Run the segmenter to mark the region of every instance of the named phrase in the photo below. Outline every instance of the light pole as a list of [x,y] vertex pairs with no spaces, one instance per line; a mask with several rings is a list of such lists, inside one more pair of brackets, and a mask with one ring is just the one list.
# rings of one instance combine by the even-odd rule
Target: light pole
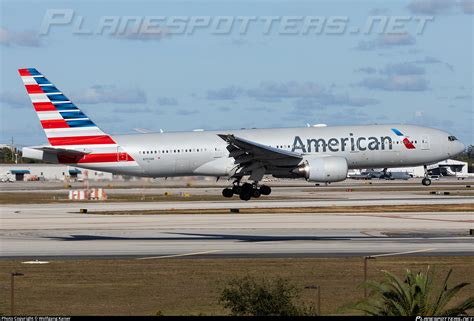
[[364,298],[367,298],[367,285],[366,287],[367,279],[368,269],[368,265],[367,263],[369,259],[376,259],[376,257],[372,256],[365,256],[364,259]]
[[367,279],[367,261],[370,259],[375,259],[379,257],[398,256],[409,254],[419,253],[423,252],[427,252],[432,251],[437,249],[435,248],[430,248],[426,249],[423,249],[410,251],[400,252],[390,253],[380,254],[369,256],[365,256],[364,259],[364,298],[367,298],[367,289],[366,285]]
[[320,286],[318,285],[308,285],[310,286],[306,286],[305,289],[316,289],[317,291],[317,313],[319,317],[321,314],[321,299]]
[[11,314],[12,316],[15,315],[14,304],[14,280],[15,276],[22,276],[25,274],[17,272],[12,272],[11,275]]

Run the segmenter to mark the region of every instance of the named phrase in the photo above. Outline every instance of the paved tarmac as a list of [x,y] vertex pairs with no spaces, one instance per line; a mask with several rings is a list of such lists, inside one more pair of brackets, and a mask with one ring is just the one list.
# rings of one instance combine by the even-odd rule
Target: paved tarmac
[[[474,236],[469,236],[469,230],[474,228],[474,214],[470,212],[380,213],[370,213],[370,205],[403,205],[474,204],[474,197],[466,184],[451,180],[436,187],[449,189],[451,195],[432,195],[426,189],[411,182],[374,182],[373,186],[362,182],[350,182],[346,185],[313,187],[277,185],[272,195],[286,199],[269,199],[264,197],[246,202],[241,201],[236,197],[230,200],[206,201],[192,201],[186,200],[150,202],[104,202],[37,204],[3,204],[0,208],[0,258],[18,257],[29,259],[52,257],[76,258],[81,257],[130,257],[146,259],[157,259],[167,257],[197,257],[208,256],[219,257],[238,256],[271,257],[374,255],[387,253],[406,252],[419,255],[474,255]],[[159,210],[202,209],[258,208],[270,208],[267,214],[219,214],[113,215],[79,214],[79,208],[87,208],[89,212],[112,211],[130,211]],[[271,208],[292,208],[296,206],[301,208],[333,206],[367,206],[367,213],[302,213],[298,214],[272,213]],[[59,185],[41,182],[23,184],[3,185],[2,192],[48,191],[61,190]],[[187,189],[169,185],[166,189],[175,192],[189,192],[195,195],[215,195],[220,193],[221,186],[205,186]],[[110,189],[110,193],[162,193],[164,189],[155,188],[150,184],[147,188],[139,189],[129,186],[123,186],[118,189]],[[345,190],[352,187],[359,189],[355,191]]]
[[322,256],[367,255],[412,251],[433,255],[474,255],[474,237],[469,235],[469,228],[474,228],[474,218],[472,213],[371,213],[337,214],[226,214],[198,215],[90,215],[44,211],[31,211],[25,210],[19,213],[1,213],[1,258],[22,257],[31,259],[47,257],[125,257],[150,258],[212,255],[217,257],[236,256]]

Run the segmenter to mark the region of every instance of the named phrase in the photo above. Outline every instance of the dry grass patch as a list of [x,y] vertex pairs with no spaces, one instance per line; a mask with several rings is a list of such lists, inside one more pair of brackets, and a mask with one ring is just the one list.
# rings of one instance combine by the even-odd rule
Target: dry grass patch
[[[308,303],[313,302],[315,294],[312,290],[305,290],[304,286],[311,284],[321,285],[322,305],[322,314],[340,313],[338,307],[361,298],[363,291],[359,286],[363,279],[363,261],[361,257],[345,257],[343,258],[284,258],[252,259],[220,258],[136,260],[54,260],[45,265],[26,265],[17,260],[0,260],[0,313],[9,314],[10,271],[22,271],[25,275],[16,279],[16,300],[18,313],[25,315],[154,315],[158,310],[167,315],[185,314],[189,315],[202,313],[214,315],[228,313],[218,303],[219,294],[225,285],[233,278],[248,275],[267,278],[278,277],[285,278],[302,290],[302,300]],[[369,278],[381,279],[380,270],[386,269],[401,275],[407,267],[416,271],[425,270],[427,265],[435,266],[440,275],[445,275],[449,268],[453,268],[452,284],[463,282],[474,282],[473,257],[445,257],[404,257],[380,258],[369,261]],[[474,287],[470,284],[458,299],[463,299],[473,292]]]

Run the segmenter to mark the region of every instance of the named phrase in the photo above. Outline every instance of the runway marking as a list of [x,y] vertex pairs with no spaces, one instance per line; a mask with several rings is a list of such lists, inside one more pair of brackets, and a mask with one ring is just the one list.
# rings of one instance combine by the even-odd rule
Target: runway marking
[[33,261],[29,261],[21,262],[23,264],[49,264],[49,262],[47,261],[42,261],[37,260]]
[[171,255],[161,256],[151,257],[137,258],[137,260],[145,260],[154,259],[169,258],[180,257],[191,256],[207,254],[219,252],[222,252],[219,250],[211,250],[213,251],[198,252],[188,253]]
[[[376,215],[379,213],[375,212],[372,214],[347,213],[347,215],[354,216],[362,216],[371,217],[388,218],[403,219],[418,220],[433,221],[446,222],[469,223],[470,223],[474,222],[474,220],[453,220],[445,219],[429,218],[415,217],[411,217],[404,215],[396,215],[392,214],[386,215]],[[399,212],[402,214],[414,215],[423,214],[423,212]],[[456,212],[448,215],[454,215],[471,214],[470,212]],[[425,213],[434,214],[439,214],[446,215],[442,212],[427,212]]]
[[432,251],[437,249],[435,248],[430,248],[428,249],[423,249],[411,251],[401,252],[389,253],[374,255],[369,255],[368,257],[372,258],[381,257],[392,256],[408,254],[424,252],[427,252]]

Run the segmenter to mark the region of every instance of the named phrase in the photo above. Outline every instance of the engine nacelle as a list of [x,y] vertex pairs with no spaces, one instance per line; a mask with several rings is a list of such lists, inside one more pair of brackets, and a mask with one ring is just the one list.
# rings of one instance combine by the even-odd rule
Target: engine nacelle
[[310,156],[303,159],[303,161],[293,172],[301,176],[305,177],[307,181],[314,182],[333,182],[342,181],[347,178],[348,166],[346,158],[337,156]]

